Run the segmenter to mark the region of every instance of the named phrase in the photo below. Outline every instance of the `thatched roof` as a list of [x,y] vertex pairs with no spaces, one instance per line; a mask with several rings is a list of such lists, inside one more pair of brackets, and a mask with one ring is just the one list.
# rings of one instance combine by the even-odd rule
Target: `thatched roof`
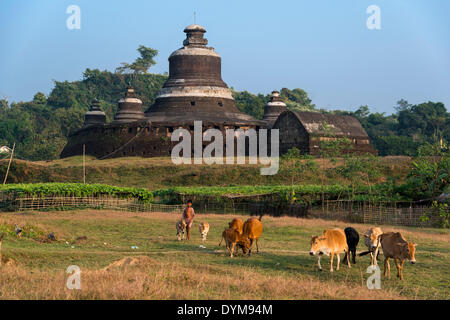
[[331,134],[335,136],[339,136],[361,138],[369,138],[366,132],[358,120],[353,117],[345,115],[337,115],[325,114],[317,112],[292,112],[301,123],[308,133],[312,135],[327,135],[324,129],[324,124],[329,125]]

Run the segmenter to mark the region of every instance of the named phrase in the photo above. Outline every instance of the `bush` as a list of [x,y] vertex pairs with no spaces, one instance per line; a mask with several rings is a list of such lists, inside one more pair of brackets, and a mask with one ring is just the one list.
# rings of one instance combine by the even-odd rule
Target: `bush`
[[91,197],[106,195],[122,198],[135,198],[143,202],[151,202],[153,199],[153,193],[147,189],[141,188],[118,187],[101,184],[64,183],[39,183],[37,184],[9,184],[0,186],[0,192],[7,193],[13,193],[17,195],[24,195],[41,197],[62,196]]

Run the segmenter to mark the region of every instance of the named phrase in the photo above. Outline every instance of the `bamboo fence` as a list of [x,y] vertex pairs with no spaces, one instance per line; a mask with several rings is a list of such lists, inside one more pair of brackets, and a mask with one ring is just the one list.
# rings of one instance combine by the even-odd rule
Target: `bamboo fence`
[[[312,217],[333,220],[338,220],[353,223],[359,223],[377,225],[389,225],[419,227],[430,227],[435,225],[438,218],[434,217],[426,221],[422,217],[432,210],[429,206],[410,204],[406,206],[393,203],[376,203],[358,202],[347,200],[331,200],[326,202],[324,206],[308,208],[307,206],[297,204],[281,206],[276,206],[266,202],[226,203],[202,202],[194,205],[196,213],[207,213],[249,215],[257,215],[307,217]],[[184,205],[180,204],[172,205],[149,203],[145,203],[132,198],[126,199],[108,196],[86,197],[64,197],[60,196],[48,197],[34,197],[4,193],[0,193],[0,211],[38,211],[84,209],[99,209],[138,212],[152,212],[181,213]]]

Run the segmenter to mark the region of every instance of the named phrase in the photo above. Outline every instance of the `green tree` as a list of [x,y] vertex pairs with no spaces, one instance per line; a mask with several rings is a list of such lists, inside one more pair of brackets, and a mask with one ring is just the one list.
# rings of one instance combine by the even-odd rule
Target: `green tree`
[[236,91],[232,88],[232,94],[235,101],[236,105],[239,110],[252,116],[257,119],[262,119],[264,112],[264,106],[269,100],[269,95],[265,96],[261,94],[256,95],[248,92],[249,91]]
[[291,90],[287,88],[282,88],[280,92],[280,96],[285,99],[283,100],[286,104],[288,109],[294,111],[315,111],[316,107],[303,89],[297,88]]
[[7,100],[5,99],[0,99],[0,112],[6,112],[6,109],[7,111],[9,105]]
[[302,155],[299,149],[294,147],[288,150],[288,152],[281,156],[281,160],[280,173],[284,173],[290,177],[291,187],[289,197],[289,203],[292,204],[296,201],[295,194],[295,185],[299,183],[302,177],[306,172],[311,173],[315,173],[317,170],[317,164],[313,156],[307,155]]
[[445,191],[450,184],[450,149],[445,144],[442,148],[440,144],[437,143],[433,145],[427,144],[419,148],[419,155],[411,164],[411,170],[409,174],[404,188],[411,197],[418,200],[421,199],[434,198],[439,194]]
[[323,122],[319,128],[321,135],[319,138],[319,155],[322,160],[321,177],[321,193],[322,211],[324,211],[325,199],[325,176],[328,170],[328,161],[332,164],[336,165],[337,161],[337,157],[342,154],[342,149],[350,148],[351,144],[349,139],[345,137],[337,137],[335,131],[334,127],[327,123],[328,122]]
[[33,103],[40,105],[45,105],[47,102],[47,98],[45,94],[41,92],[39,92],[35,94],[33,98]]
[[137,50],[140,56],[134,62],[130,64],[123,62],[116,70],[117,73],[126,73],[143,74],[147,74],[150,67],[156,64],[154,57],[156,57],[158,53],[158,50],[147,47],[140,45]]

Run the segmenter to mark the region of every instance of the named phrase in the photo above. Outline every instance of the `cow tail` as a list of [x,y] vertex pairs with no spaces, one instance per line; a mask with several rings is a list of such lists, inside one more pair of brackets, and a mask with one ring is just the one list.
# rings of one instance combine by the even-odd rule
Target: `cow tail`
[[363,256],[368,254],[372,251],[366,251],[359,253],[358,256]]
[[221,245],[221,244],[224,238],[223,233],[222,236],[221,240],[219,244],[220,247]]

